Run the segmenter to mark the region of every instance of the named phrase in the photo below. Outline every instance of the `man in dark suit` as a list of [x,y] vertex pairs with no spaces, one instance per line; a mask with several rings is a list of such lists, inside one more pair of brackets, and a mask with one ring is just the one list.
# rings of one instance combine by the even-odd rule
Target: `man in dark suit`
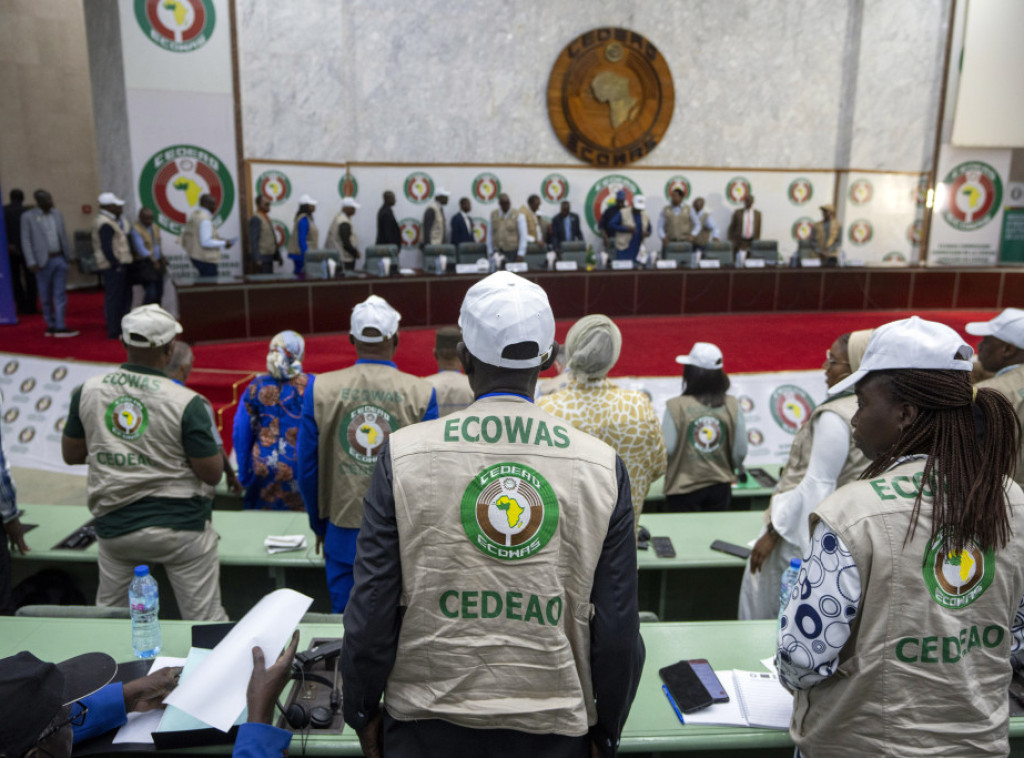
[[578,214],[570,212],[570,201],[562,201],[560,207],[560,213],[551,219],[551,240],[555,250],[560,252],[564,241],[583,241]]
[[736,251],[744,250],[749,251],[752,241],[760,239],[761,233],[761,211],[753,210],[754,196],[748,195],[743,199],[744,209],[738,209],[733,213],[728,230],[728,238]]
[[471,243],[476,241],[473,232],[474,226],[469,214],[471,210],[471,203],[468,197],[462,197],[459,202],[459,213],[453,215],[451,222],[451,226],[450,243],[458,248],[459,244],[465,242]]
[[377,214],[377,231],[375,245],[393,244],[401,248],[402,244],[401,231],[392,209],[396,201],[393,191],[384,191],[383,196],[383,204]]

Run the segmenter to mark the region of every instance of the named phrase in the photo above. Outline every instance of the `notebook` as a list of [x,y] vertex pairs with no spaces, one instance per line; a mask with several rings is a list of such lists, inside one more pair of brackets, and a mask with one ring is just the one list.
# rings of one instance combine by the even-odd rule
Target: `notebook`
[[774,673],[734,670],[717,673],[722,684],[730,698],[728,703],[715,704],[707,708],[684,716],[684,723],[696,725],[739,726],[779,729],[789,729],[792,712],[792,697],[784,688]]

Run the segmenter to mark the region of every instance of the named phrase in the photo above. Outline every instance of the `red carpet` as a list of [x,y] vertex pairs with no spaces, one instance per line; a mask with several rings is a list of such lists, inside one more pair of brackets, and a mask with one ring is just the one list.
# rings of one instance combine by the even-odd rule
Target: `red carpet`
[[[724,352],[726,370],[732,374],[820,368],[830,343],[842,332],[874,327],[909,314],[891,311],[852,312],[691,316],[655,318],[617,318],[623,336],[623,350],[612,376],[665,376],[680,373],[674,357],[689,350],[696,340],[716,343]],[[72,339],[44,338],[45,325],[40,315],[23,317],[18,325],[0,327],[0,351],[74,360],[119,363],[125,358],[120,343],[107,339],[102,315],[103,299],[102,291],[69,291],[67,324],[83,333]],[[221,414],[225,435],[229,439],[235,384],[239,393],[253,373],[265,372],[266,339],[195,346],[195,368],[187,384],[208,397]],[[356,355],[345,334],[308,336],[305,367],[314,374],[351,365]],[[433,353],[434,328],[403,329],[395,362],[401,369],[420,376],[436,372]],[[995,311],[919,311],[918,315],[950,325],[962,334],[966,322],[993,318]],[[562,342],[573,321],[558,322],[556,338]]]

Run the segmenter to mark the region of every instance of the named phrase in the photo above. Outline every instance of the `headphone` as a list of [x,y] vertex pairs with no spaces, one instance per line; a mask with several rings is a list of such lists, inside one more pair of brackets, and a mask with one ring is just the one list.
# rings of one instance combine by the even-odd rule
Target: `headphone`
[[307,680],[315,681],[330,687],[330,707],[320,706],[314,706],[311,710],[297,699],[286,708],[281,704],[280,699],[276,700],[276,705],[290,727],[296,731],[301,731],[311,728],[326,729],[331,726],[334,716],[340,708],[340,692],[337,685],[337,670],[340,656],[335,656],[335,681],[315,674],[308,674],[303,666],[297,663],[293,665],[294,672],[298,673],[298,678],[293,672],[292,679],[300,679],[303,690]]

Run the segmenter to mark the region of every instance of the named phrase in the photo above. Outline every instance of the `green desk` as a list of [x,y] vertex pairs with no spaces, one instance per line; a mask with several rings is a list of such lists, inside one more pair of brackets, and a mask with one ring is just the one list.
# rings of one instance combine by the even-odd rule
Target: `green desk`
[[[732,510],[763,510],[768,504],[773,489],[761,486],[752,476],[748,476],[747,482],[732,485]],[[664,490],[664,477],[660,477],[651,484],[645,501],[644,510],[655,513],[661,512],[665,501]],[[757,467],[764,469],[766,473],[778,480],[783,466],[779,464],[765,464]]]

